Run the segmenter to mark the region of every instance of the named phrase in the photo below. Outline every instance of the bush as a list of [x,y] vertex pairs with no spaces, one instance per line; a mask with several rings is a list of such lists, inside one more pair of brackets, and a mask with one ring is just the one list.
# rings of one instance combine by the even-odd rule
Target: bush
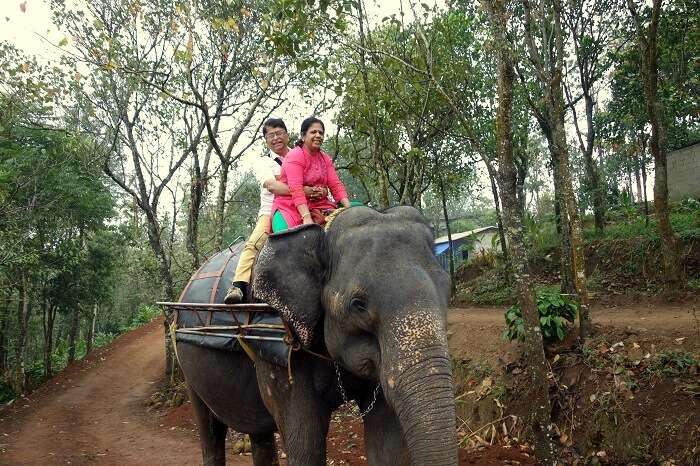
[[143,305],[138,308],[136,314],[132,318],[128,325],[120,327],[120,333],[124,333],[130,330],[132,330],[141,326],[148,323],[161,314],[160,308],[153,306],[147,305]]
[[487,270],[478,276],[468,284],[458,284],[456,298],[458,302],[469,303],[480,305],[495,305],[512,303],[514,294],[510,285],[499,270],[491,269],[493,270]]
[[[550,290],[537,291],[536,304],[539,315],[540,327],[545,341],[552,341],[556,338],[560,340],[565,340],[567,329],[566,321],[574,323],[577,313],[577,304],[566,295]],[[519,340],[524,342],[525,332],[525,325],[520,304],[515,304],[506,310],[505,317],[507,327],[502,336],[507,341]]]
[[525,240],[527,248],[531,257],[544,257],[557,247],[559,242],[554,218],[539,219],[528,214],[524,220],[525,232]]
[[683,375],[688,373],[691,367],[699,362],[694,358],[692,354],[684,352],[668,351],[662,351],[650,369],[652,372],[657,371],[672,377]]
[[109,344],[116,339],[118,335],[111,333],[104,333],[100,332],[95,334],[94,341],[94,347],[98,348],[105,346]]
[[0,379],[0,403],[5,403],[13,399],[17,396],[12,387],[6,380]]

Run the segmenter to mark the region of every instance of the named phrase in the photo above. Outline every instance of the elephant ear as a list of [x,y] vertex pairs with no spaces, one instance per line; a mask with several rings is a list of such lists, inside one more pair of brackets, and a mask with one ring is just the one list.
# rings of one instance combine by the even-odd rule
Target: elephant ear
[[314,337],[314,330],[322,315],[321,296],[324,275],[323,246],[325,232],[316,224],[301,226],[285,232],[272,234],[258,255],[253,274],[253,293],[256,298],[264,301],[279,311],[283,319],[304,347],[309,347]]

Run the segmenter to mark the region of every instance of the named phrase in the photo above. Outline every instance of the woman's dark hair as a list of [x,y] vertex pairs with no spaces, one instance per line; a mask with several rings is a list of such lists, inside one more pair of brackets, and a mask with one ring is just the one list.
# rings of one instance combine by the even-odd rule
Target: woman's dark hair
[[263,138],[266,134],[268,129],[280,128],[287,132],[288,132],[287,128],[284,122],[281,118],[271,118],[266,120],[263,125],[262,130]]
[[314,116],[311,116],[305,119],[304,119],[301,125],[300,135],[300,139],[294,145],[299,147],[303,146],[303,137],[306,133],[312,124],[319,123],[324,131],[325,133],[325,126],[323,122],[319,119]]

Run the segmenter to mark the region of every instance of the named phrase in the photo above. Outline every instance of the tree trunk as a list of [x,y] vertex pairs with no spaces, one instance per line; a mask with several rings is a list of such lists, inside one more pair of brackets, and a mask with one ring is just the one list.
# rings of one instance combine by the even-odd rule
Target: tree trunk
[[532,422],[531,426],[535,435],[535,452],[541,463],[548,465],[554,464],[554,445],[551,433],[551,408],[549,396],[548,369],[544,352],[538,312],[535,307],[534,295],[528,268],[528,260],[523,238],[523,219],[518,217],[521,211],[518,206],[516,190],[516,175],[512,152],[512,109],[514,68],[506,32],[507,23],[506,8],[502,0],[492,0],[488,5],[492,28],[497,48],[498,78],[498,104],[496,124],[496,145],[498,152],[499,166],[498,177],[505,229],[508,233],[509,248],[513,273],[513,281],[525,323],[525,334],[524,353],[527,363],[527,369],[530,381]]
[[18,287],[19,296],[17,308],[17,324],[18,328],[16,340],[15,353],[15,367],[14,376],[12,382],[14,391],[18,394],[23,394],[26,389],[26,384],[25,365],[28,324],[31,313],[31,306],[28,281],[25,275],[22,275],[19,288]]
[[92,351],[94,343],[95,328],[96,324],[98,309],[98,305],[96,302],[93,306],[93,310],[88,325],[86,341],[86,355]]
[[190,196],[186,240],[187,249],[192,257],[192,270],[197,270],[200,265],[198,238],[199,215],[203,194],[203,181],[200,177],[198,166],[196,172],[191,181],[190,186]]
[[669,215],[667,176],[666,132],[663,114],[663,109],[658,98],[658,52],[657,36],[661,13],[662,0],[653,0],[651,17],[649,27],[645,28],[642,24],[632,0],[627,0],[628,7],[635,23],[641,58],[640,73],[644,84],[645,104],[651,128],[651,137],[649,143],[649,148],[654,160],[655,171],[654,194],[654,205],[661,242],[661,248],[663,257],[664,277],[670,287],[674,287],[683,283],[683,277],[678,245],[678,240],[671,227]]
[[10,290],[3,290],[0,294],[0,378],[3,377],[7,369],[7,358],[8,352],[7,348],[10,318]]
[[73,308],[71,316],[71,321],[70,325],[69,338],[68,365],[69,364],[75,361],[77,349],[76,348],[79,337],[80,324],[80,310],[78,305],[76,304]]
[[516,194],[517,206],[519,210],[518,218],[525,220],[526,207],[525,180],[527,176],[528,166],[526,156],[518,156],[514,162],[516,170]]
[[634,173],[637,192],[636,199],[635,197],[635,202],[642,202],[643,198],[641,182],[641,165],[640,156],[635,156],[635,167]]
[[567,209],[561,170],[561,162],[557,154],[556,144],[554,141],[555,135],[550,132],[551,142],[548,143],[553,170],[555,203],[555,219],[559,236],[560,250],[561,289],[563,293],[572,294],[575,292],[575,287],[573,275],[573,261],[571,255],[570,228],[571,228]]
[[228,179],[230,165],[227,163],[222,163],[221,168],[221,176],[218,188],[217,202],[216,207],[216,219],[214,243],[214,247],[216,251],[220,251],[224,248],[223,241],[224,224],[225,220],[226,198],[227,181]]
[[165,373],[166,379],[170,385],[174,385],[184,379],[178,360],[177,361],[176,349],[171,338],[170,327],[173,315],[169,313],[164,320],[164,335],[165,357]]
[[44,374],[47,378],[53,375],[52,359],[54,336],[56,309],[47,299],[44,299],[42,310],[42,323],[44,342]]
[[454,262],[454,252],[453,248],[451,230],[450,226],[445,193],[444,186],[442,178],[440,178],[440,189],[443,212],[447,232],[448,242],[449,264],[449,269],[451,281],[451,296],[454,296],[456,287],[455,271]]
[[587,123],[586,144],[581,146],[588,185],[592,195],[592,200],[594,215],[595,230],[599,233],[603,232],[605,225],[605,213],[604,192],[601,185],[600,174],[597,165],[593,159],[593,155],[595,139],[595,129],[593,116],[594,110],[594,103],[593,98],[590,93],[590,87],[585,87],[584,92],[585,106]]
[[586,279],[583,241],[580,218],[569,169],[569,155],[565,129],[565,112],[564,95],[562,79],[564,50],[562,30],[560,20],[561,5],[560,0],[553,0],[554,32],[558,59],[552,76],[552,80],[545,94],[550,93],[546,102],[556,150],[555,156],[559,162],[559,170],[569,224],[569,239],[571,250],[572,277],[579,303],[580,329],[581,340],[587,338],[590,333],[591,325],[589,314],[589,303]]
[[634,196],[632,176],[632,166],[633,162],[631,162],[628,157],[628,160],[626,161],[627,181],[627,189],[629,196],[630,202],[634,203]]
[[149,243],[158,263],[160,273],[165,295],[168,300],[174,298],[174,288],[171,270],[170,269],[170,262],[164,249],[161,237],[159,225],[157,219],[153,210],[147,210],[146,213]]
[[641,167],[642,183],[644,208],[645,220],[645,225],[648,226],[649,222],[649,210],[647,192],[647,180],[646,163],[646,159],[643,151],[642,153]]
[[499,236],[499,240],[504,260],[507,283],[512,283],[512,270],[505,233],[503,225],[502,214],[499,199],[498,189],[496,183],[497,174],[492,167],[487,166],[487,170],[489,175],[496,216]]

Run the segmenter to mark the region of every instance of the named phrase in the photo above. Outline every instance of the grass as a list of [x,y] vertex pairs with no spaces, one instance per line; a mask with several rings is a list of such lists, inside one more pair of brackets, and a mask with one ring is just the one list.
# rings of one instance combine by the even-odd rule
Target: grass
[[498,271],[492,269],[484,273],[473,280],[467,285],[460,283],[457,288],[456,301],[476,304],[481,305],[494,305],[509,304],[513,302],[515,295],[512,288]]
[[[660,276],[660,241],[657,229],[657,223],[652,209],[647,222],[639,205],[626,204],[607,211],[608,224],[602,234],[594,230],[591,218],[585,218],[583,231],[587,257],[592,261],[593,271],[589,277],[589,288],[593,293],[626,292],[647,294],[657,292],[664,278]],[[553,214],[539,218],[528,216],[525,220],[525,238],[533,269],[534,287],[557,280],[559,246]],[[497,265],[481,271],[479,275],[466,282],[458,282],[455,302],[480,305],[503,305],[512,304],[516,298],[514,291],[499,271],[500,265],[497,260]],[[687,199],[670,205],[670,219],[673,230],[682,244],[687,245],[694,241],[700,241],[700,200]],[[688,289],[700,290],[700,280],[692,270],[688,277]]]
[[[584,239],[588,241],[593,240],[608,240],[642,238],[652,241],[659,241],[657,222],[653,210],[650,211],[648,225],[643,214],[635,208],[631,210],[621,207],[608,212],[608,222],[602,235],[598,234],[595,230],[589,228],[584,230]],[[673,230],[681,240],[700,239],[700,202],[693,199],[687,199],[678,203],[672,204],[670,210],[670,220]]]

